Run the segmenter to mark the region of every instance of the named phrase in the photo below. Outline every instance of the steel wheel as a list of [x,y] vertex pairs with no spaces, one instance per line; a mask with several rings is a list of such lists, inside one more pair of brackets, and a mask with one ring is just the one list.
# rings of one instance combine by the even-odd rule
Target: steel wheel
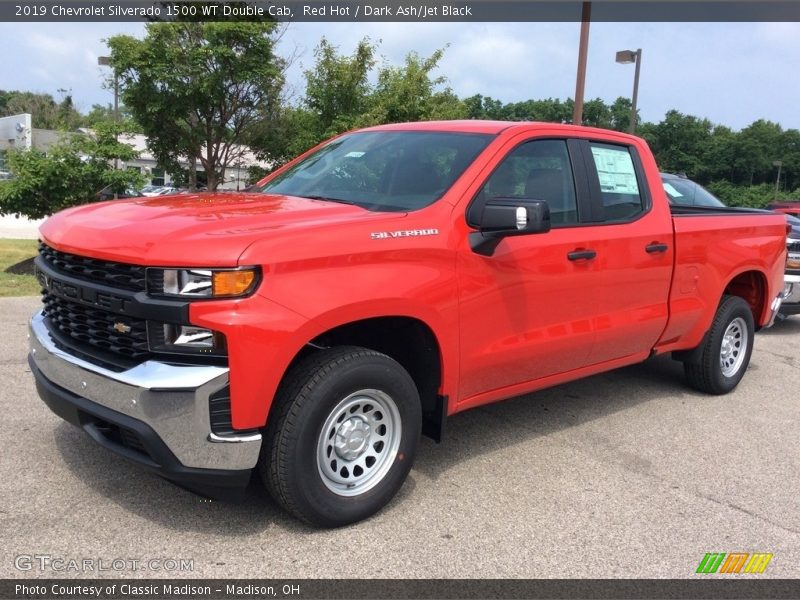
[[323,482],[328,489],[341,496],[355,496],[370,490],[382,480],[393,464],[401,441],[402,429],[400,414],[394,400],[382,390],[364,389],[351,394],[338,403],[328,417],[320,432],[317,447],[317,466]]
[[324,527],[339,527],[370,517],[385,506],[401,488],[413,464],[419,442],[422,423],[421,401],[414,381],[405,369],[393,359],[374,350],[353,346],[338,346],[313,352],[297,363],[287,375],[275,400],[276,404],[268,424],[259,469],[272,497],[289,512],[311,524]]
[[722,373],[725,377],[731,377],[738,372],[742,365],[747,351],[749,341],[748,336],[748,330],[744,320],[740,316],[729,323],[723,335],[722,342],[720,348],[720,366]]
[[706,393],[715,394],[728,393],[736,387],[746,372],[752,352],[755,329],[753,313],[748,303],[740,297],[725,295],[721,301],[709,330],[701,346],[690,352],[684,365],[688,381],[693,387]]

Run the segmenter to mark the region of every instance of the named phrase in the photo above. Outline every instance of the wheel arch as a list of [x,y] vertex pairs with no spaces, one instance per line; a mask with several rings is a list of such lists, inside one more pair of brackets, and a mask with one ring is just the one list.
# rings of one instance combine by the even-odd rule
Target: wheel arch
[[760,329],[761,323],[769,317],[766,313],[769,307],[768,288],[767,276],[760,270],[752,268],[740,272],[731,278],[726,285],[720,298],[720,304],[726,295],[737,296],[743,299],[750,306],[756,330]]
[[[420,397],[423,416],[423,434],[438,442],[442,438],[445,419],[448,411],[448,397],[441,393],[444,383],[444,358],[440,341],[429,324],[417,317],[396,315],[368,317],[340,324],[315,335],[295,354],[282,376],[279,388],[297,364],[311,354],[323,349],[339,346],[359,346],[385,354],[398,362],[409,374],[417,387]],[[273,403],[268,420],[272,417]]]

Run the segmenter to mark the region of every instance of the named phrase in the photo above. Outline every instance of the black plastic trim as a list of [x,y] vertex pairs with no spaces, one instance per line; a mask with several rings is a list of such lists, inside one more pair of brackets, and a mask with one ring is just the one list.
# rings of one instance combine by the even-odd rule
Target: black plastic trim
[[761,209],[742,207],[691,206],[671,204],[670,211],[673,216],[700,216],[719,215],[742,216],[752,216],[756,214],[766,215],[775,213]]
[[[47,406],[58,416],[70,423],[81,428],[101,446],[193,492],[213,498],[228,499],[241,497],[250,479],[252,469],[240,470],[203,469],[184,466],[149,425],[74,394],[48,380],[29,356],[28,362],[35,381],[38,393]],[[145,452],[139,452],[105,435],[102,430],[110,424],[135,434]]]
[[145,291],[137,292],[108,286],[69,276],[54,269],[39,256],[34,261],[38,280],[49,293],[69,301],[114,313],[146,320],[154,320],[173,323],[189,324],[189,301],[184,301],[149,298]]
[[578,223],[559,226],[561,227],[573,227],[580,226],[593,221],[593,216],[592,193],[589,183],[589,177],[582,146],[579,139],[575,138],[570,138],[566,140],[572,168],[576,195],[578,218]]
[[422,435],[440,444],[444,437],[447,417],[448,396],[437,395],[435,404],[430,411],[423,411]]

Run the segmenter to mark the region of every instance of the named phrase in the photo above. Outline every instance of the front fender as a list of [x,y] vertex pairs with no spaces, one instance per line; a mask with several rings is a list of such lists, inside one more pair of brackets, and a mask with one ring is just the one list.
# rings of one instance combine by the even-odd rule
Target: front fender
[[260,295],[242,300],[196,303],[190,306],[190,319],[193,324],[223,332],[227,339],[230,374],[232,424],[235,429],[261,428],[265,425],[278,387],[293,360],[310,341],[339,326],[376,317],[406,317],[416,319],[426,324],[437,339],[441,350],[442,386],[445,390],[454,389],[457,382],[458,364],[458,341],[454,333],[449,336],[444,332],[457,332],[457,314],[455,310],[448,315],[438,313],[424,303],[403,298],[378,298],[342,306],[308,318]]

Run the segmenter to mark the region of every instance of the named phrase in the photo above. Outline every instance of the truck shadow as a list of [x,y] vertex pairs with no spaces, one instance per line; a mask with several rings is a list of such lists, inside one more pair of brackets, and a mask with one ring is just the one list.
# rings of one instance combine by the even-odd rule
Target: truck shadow
[[[414,469],[419,474],[434,480],[462,462],[542,436],[547,436],[649,401],[681,397],[703,397],[684,386],[681,365],[664,356],[641,364],[465,412],[449,418],[444,442],[439,445],[423,438]],[[269,496],[255,472],[242,502],[219,502],[206,500],[130,463],[98,446],[77,428],[62,422],[54,431],[55,443],[67,467],[81,482],[128,511],[171,530],[229,536],[256,536],[273,527],[301,534],[314,534],[315,530],[286,515]],[[412,476],[384,513],[410,500],[413,496],[415,484]]]
[[54,430],[55,443],[68,469],[82,483],[124,509],[168,529],[183,532],[195,532],[229,536],[245,536],[258,535],[275,524],[283,529],[300,531],[309,529],[284,513],[271,499],[261,483],[258,474],[254,473],[242,501],[211,501],[184,489],[100,447],[78,428],[62,422]]
[[448,419],[444,442],[438,446],[429,440],[424,441],[415,465],[417,471],[434,480],[459,463],[539,437],[548,436],[650,401],[674,401],[676,397],[702,398],[704,396],[686,387],[682,365],[668,357],[660,357],[642,363],[460,413]]

